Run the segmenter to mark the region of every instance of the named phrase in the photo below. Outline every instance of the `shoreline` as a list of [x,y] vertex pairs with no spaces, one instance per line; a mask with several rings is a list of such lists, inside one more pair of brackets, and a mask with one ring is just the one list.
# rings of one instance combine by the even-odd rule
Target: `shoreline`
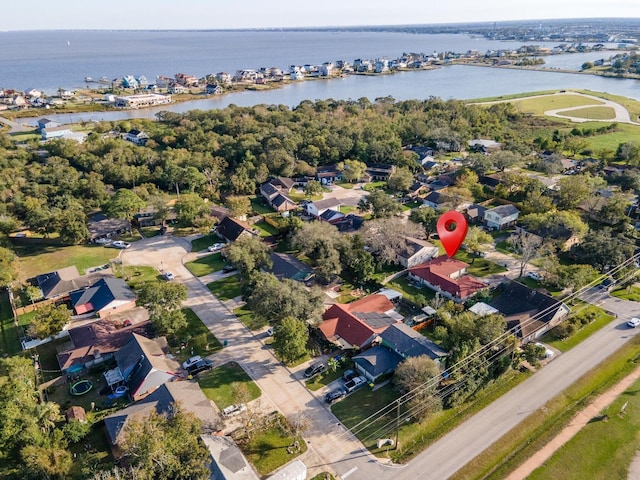
[[[342,79],[352,75],[371,77],[394,75],[398,73],[435,70],[452,66],[463,66],[557,73],[565,73],[596,76],[596,77],[640,80],[640,75],[608,75],[604,72],[592,71],[581,71],[569,69],[549,68],[537,66],[496,65],[483,62],[459,60],[443,64],[432,64],[419,69],[409,68],[401,68],[391,71],[379,73],[369,72],[358,72],[346,73],[324,77],[312,77],[297,81],[287,80],[276,81],[261,85],[252,84],[236,85],[221,94],[206,94],[202,91],[195,93],[172,94],[173,101],[167,105],[211,100],[213,98],[222,98],[227,95],[231,94],[254,91],[258,92],[282,89],[289,86],[309,81],[328,81]],[[98,93],[94,89],[79,90],[87,94],[93,93],[93,99],[84,97],[83,104],[68,107],[44,109],[27,109],[15,111],[0,111],[0,117],[6,120],[5,124],[13,123],[19,126],[24,130],[35,129],[36,127],[26,123],[25,119],[31,122],[48,115],[86,114],[143,111],[159,107],[154,105],[137,108],[123,108],[110,106],[96,100],[97,96],[104,97],[104,92]],[[11,128],[12,133],[17,130]]]

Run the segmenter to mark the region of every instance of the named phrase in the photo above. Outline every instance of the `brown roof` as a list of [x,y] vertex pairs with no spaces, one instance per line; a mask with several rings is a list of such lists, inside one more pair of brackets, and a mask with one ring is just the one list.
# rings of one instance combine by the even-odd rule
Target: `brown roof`
[[94,359],[96,351],[102,355],[112,353],[118,350],[130,340],[132,333],[147,335],[151,333],[151,324],[147,321],[134,324],[128,327],[121,328],[111,319],[102,319],[87,325],[69,329],[71,347],[60,351],[57,356],[61,370],[65,370],[76,364],[84,364]]
[[351,345],[361,347],[366,344],[374,334],[383,332],[387,328],[401,319],[387,313],[395,309],[394,305],[386,296],[379,294],[374,294],[347,304],[334,304],[323,315],[323,321],[319,327],[326,338],[331,341],[342,339]]

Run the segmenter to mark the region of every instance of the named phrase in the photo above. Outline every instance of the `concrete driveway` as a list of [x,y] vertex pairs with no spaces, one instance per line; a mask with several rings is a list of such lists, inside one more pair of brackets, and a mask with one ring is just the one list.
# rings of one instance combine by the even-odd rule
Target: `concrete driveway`
[[360,200],[371,193],[361,188],[364,184],[355,184],[353,189],[344,188],[338,185],[334,185],[330,186],[331,192],[325,192],[322,199],[334,198],[340,200],[344,206],[357,206]]

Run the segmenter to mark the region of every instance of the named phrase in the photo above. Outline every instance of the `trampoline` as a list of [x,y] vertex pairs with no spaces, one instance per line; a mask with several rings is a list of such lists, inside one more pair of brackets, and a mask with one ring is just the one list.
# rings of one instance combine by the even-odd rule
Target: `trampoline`
[[93,385],[91,381],[87,380],[80,380],[72,385],[70,388],[71,395],[78,396],[83,395],[87,393],[92,389]]

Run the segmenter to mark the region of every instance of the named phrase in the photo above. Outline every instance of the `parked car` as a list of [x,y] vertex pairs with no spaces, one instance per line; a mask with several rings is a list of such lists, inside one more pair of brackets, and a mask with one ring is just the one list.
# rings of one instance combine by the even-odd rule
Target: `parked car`
[[224,274],[225,273],[229,273],[237,270],[237,266],[236,268],[234,265],[225,265],[222,270]]
[[273,336],[274,334],[274,328],[271,326],[267,328],[266,332],[267,336]]
[[537,272],[529,271],[526,276],[534,280],[538,281],[542,280],[542,278]]
[[328,392],[325,396],[325,401],[330,404],[346,395],[346,391],[342,388],[338,388]]
[[363,376],[357,376],[345,383],[344,387],[347,393],[351,393],[366,384],[366,378]]
[[640,326],[640,318],[634,317],[627,321],[627,326],[629,326],[631,328],[635,328],[639,326]]
[[348,381],[352,379],[357,376],[357,374],[354,370],[350,369],[348,369],[343,373],[342,377],[344,381]]
[[185,370],[189,368],[189,367],[202,360],[202,357],[198,355],[194,356],[193,356],[184,362],[183,362],[182,366]]
[[186,371],[191,375],[195,375],[203,371],[213,369],[213,362],[208,359],[203,359],[190,366]]
[[325,371],[327,366],[322,363],[315,363],[317,364],[313,364],[307,368],[304,372],[304,376],[308,378],[310,378],[316,375]]
[[223,416],[227,417],[231,417],[232,416],[237,415],[243,412],[247,409],[245,404],[239,403],[241,404],[237,404],[231,405],[223,409]]
[[224,247],[224,243],[215,243],[207,248],[208,251],[211,252],[216,252],[220,251]]
[[163,275],[166,280],[170,281],[174,279],[175,278],[173,273],[168,271],[166,273],[165,271]]
[[102,245],[107,245],[111,243],[112,241],[111,239],[107,238],[99,238],[94,240],[94,243]]
[[130,243],[129,243],[122,241],[114,241],[111,245],[115,248],[122,249],[126,249],[130,247]]

